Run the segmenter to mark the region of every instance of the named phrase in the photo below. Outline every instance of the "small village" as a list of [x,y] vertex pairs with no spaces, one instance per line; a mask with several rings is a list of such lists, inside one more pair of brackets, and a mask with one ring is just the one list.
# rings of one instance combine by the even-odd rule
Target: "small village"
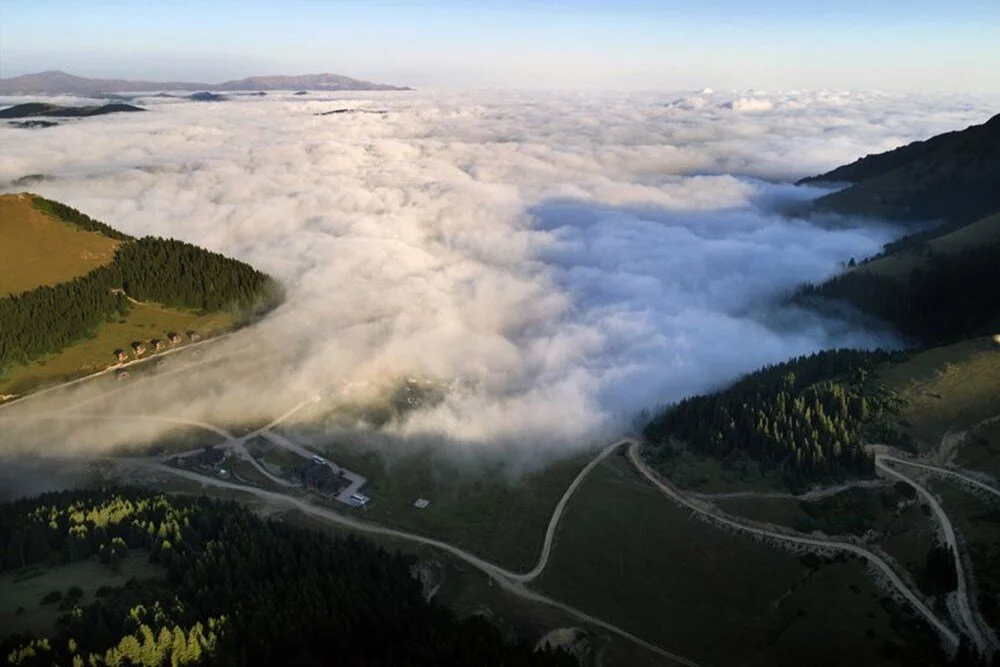
[[[166,332],[165,339],[153,338],[148,341],[139,340],[133,341],[128,345],[131,352],[131,361],[139,360],[149,349],[153,353],[162,351],[168,347],[174,347],[185,342],[197,342],[202,338],[196,330],[187,330],[183,336],[176,332]],[[117,348],[112,352],[119,365],[130,361],[130,352],[123,348]]]
[[362,491],[368,480],[360,474],[339,466],[319,455],[310,452],[274,432],[249,438],[230,441],[220,445],[212,445],[173,456],[166,462],[172,466],[252,486],[273,485],[289,489],[300,489],[328,501],[336,501],[357,509],[368,509],[372,500]]

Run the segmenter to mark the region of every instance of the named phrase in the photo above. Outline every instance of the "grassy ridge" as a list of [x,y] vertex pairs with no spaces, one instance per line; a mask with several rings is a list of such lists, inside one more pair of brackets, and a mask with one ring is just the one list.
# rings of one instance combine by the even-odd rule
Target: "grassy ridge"
[[78,224],[65,224],[65,218],[54,213],[53,202],[21,194],[17,195],[0,195],[0,268],[0,298],[28,291],[44,285],[55,285],[85,275],[95,268],[110,263],[122,240],[119,236],[109,235],[97,227]]

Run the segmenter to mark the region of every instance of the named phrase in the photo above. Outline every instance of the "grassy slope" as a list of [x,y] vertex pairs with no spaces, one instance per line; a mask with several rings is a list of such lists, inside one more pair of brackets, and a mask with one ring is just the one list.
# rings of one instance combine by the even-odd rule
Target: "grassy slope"
[[991,422],[972,430],[958,452],[957,461],[959,465],[989,473],[1000,478],[1000,422]]
[[[839,528],[849,524],[853,514],[863,512],[868,524],[881,535],[874,543],[898,561],[911,574],[915,581],[919,581],[922,574],[927,552],[935,541],[936,523],[931,520],[926,512],[915,505],[909,505],[902,509],[887,507],[878,499],[873,497],[864,510],[849,504],[839,507],[832,507],[822,512],[818,503],[812,503],[814,510],[813,517],[803,511],[802,502],[793,498],[741,497],[715,500],[715,504],[729,513],[756,521],[777,524],[800,530],[818,530],[828,535],[850,534]],[[874,490],[863,490],[863,494],[879,494]]]
[[[550,517],[559,499],[576,475],[590,459],[592,454],[554,463],[538,472],[511,479],[506,469],[486,464],[479,468],[461,468],[440,457],[435,458],[426,449],[389,462],[375,450],[339,444],[327,444],[318,449],[332,461],[364,476],[369,480],[364,492],[373,499],[370,508],[359,514],[368,520],[443,540],[461,547],[505,567],[527,572],[537,561]],[[417,498],[430,499],[430,505],[423,510],[412,506]],[[334,509],[347,511],[342,503],[332,503]]]
[[46,214],[34,207],[31,195],[0,195],[0,265],[0,298],[30,290],[43,285],[54,285],[84,275],[93,269],[111,261],[120,242],[96,232],[84,231]]
[[906,279],[913,270],[928,268],[926,247],[937,253],[948,255],[977,247],[1000,239],[1000,213],[982,218],[975,222],[914,247],[904,247],[898,251],[861,264],[852,270],[862,274],[870,274],[887,276],[902,281]]
[[951,345],[930,349],[913,355],[908,361],[882,369],[881,378],[893,389],[900,393],[907,403],[902,412],[902,419],[909,423],[908,430],[924,450],[937,445],[945,433],[965,430],[984,420],[1000,414],[1000,349],[988,339],[974,339]]
[[[232,327],[236,320],[235,314],[223,312],[202,315],[192,312],[166,308],[157,304],[134,304],[126,319],[102,325],[95,334],[49,357],[11,369],[0,378],[0,394],[22,394],[43,384],[96,372],[116,363],[113,353],[116,348],[129,349],[129,344],[136,340],[148,341],[153,338],[159,338],[166,342],[166,332],[183,332],[189,329],[197,330],[204,338],[220,333]],[[144,356],[150,356],[152,350],[148,350]]]
[[761,466],[753,461],[747,461],[732,465],[723,460],[703,454],[679,442],[671,442],[675,452],[673,457],[661,464],[661,469],[666,476],[680,488],[701,493],[720,493],[750,491],[762,492],[787,491],[787,484],[776,471],[761,470]]
[[[616,623],[646,639],[710,665],[902,665],[935,664],[933,654],[934,637],[928,632],[916,634],[907,612],[889,613],[863,565],[852,561],[827,564],[812,572],[792,554],[739,535],[732,535],[691,518],[645,482],[621,457],[614,456],[594,470],[572,501],[560,529],[553,558],[538,586],[547,593]],[[901,650],[909,653],[887,657]]]

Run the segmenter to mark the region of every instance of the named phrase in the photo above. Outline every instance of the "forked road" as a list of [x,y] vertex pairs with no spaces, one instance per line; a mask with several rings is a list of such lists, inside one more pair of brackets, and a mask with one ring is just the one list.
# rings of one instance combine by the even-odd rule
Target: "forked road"
[[744,532],[790,543],[826,549],[833,549],[850,552],[867,560],[884,574],[899,592],[935,629],[941,636],[954,646],[958,644],[959,638],[902,580],[896,572],[879,556],[859,546],[849,543],[794,535],[766,530],[738,522],[693,501],[666,483],[644,462],[639,454],[640,441],[629,439],[628,457],[638,471],[664,493],[680,504],[715,521]]
[[956,470],[918,463],[904,459],[900,459],[889,455],[883,455],[880,457],[884,460],[900,464],[919,468],[943,475],[957,478],[966,483],[1000,498],[1000,490],[994,487],[984,483],[968,475],[962,473]]
[[[522,583],[537,577],[547,562],[552,540],[550,533],[554,534],[554,524],[558,523],[558,516],[553,516],[540,563],[533,571],[525,574],[514,573],[455,546],[435,539],[359,520],[284,494],[232,483],[147,461],[117,459],[126,465],[134,465],[168,472],[200,483],[251,494],[275,503],[287,505],[305,513],[336,523],[357,531],[400,539],[436,548],[446,552],[482,571],[507,591],[522,598],[557,608],[588,624],[602,628],[673,662],[690,667],[702,667],[696,662],[665,650],[605,621],[551,598],[527,589]],[[560,517],[569,497],[589,470],[624,441],[605,448],[578,476],[567,490],[557,507]]]
[[[506,590],[524,598],[556,607],[585,622],[605,629],[670,660],[691,667],[698,667],[697,663],[662,649],[613,625],[556,600],[527,589],[524,584],[534,581],[547,567],[559,523],[570,499],[588,474],[619,446],[628,445],[628,457],[633,466],[654,485],[678,503],[710,519],[741,531],[777,540],[819,548],[847,551],[866,559],[884,574],[905,599],[952,645],[958,645],[958,636],[932,612],[881,557],[852,543],[799,536],[767,530],[735,521],[676,490],[658,477],[639,456],[640,441],[626,437],[607,446],[577,474],[558,502],[547,528],[538,562],[530,571],[523,573],[512,572],[453,545],[431,538],[362,521],[281,493],[241,485],[146,461],[132,460],[125,463],[164,471],[205,484],[248,493],[360,531],[410,541],[443,550],[484,572]],[[281,446],[296,450],[306,450],[269,430],[309,403],[311,398],[300,403],[267,425],[239,438],[213,425],[196,422],[186,422],[225,436],[227,445],[240,448],[252,436],[261,435]],[[959,592],[960,614],[977,645],[986,646],[986,641],[974,619],[964,586]],[[881,463],[881,459],[932,468],[881,455],[875,462],[890,475],[915,486],[921,493],[928,493],[903,475]],[[958,476],[967,481],[974,482],[961,474],[931,468]],[[937,513],[941,508],[932,500],[932,506]],[[945,516],[942,525],[951,527]],[[955,544],[952,530],[950,543]],[[56,418],[68,415],[47,415]],[[959,580],[965,583],[960,570]],[[75,415],[69,418],[87,418]]]
[[[876,455],[875,466],[884,473],[913,487],[930,506],[942,528],[945,542],[951,550],[956,569],[957,585],[957,604],[961,622],[970,638],[975,644],[980,653],[985,653],[989,649],[994,648],[992,638],[983,628],[988,626],[976,611],[970,599],[963,562],[959,552],[957,540],[952,523],[936,498],[924,487],[909,477],[887,465],[886,461],[893,462],[950,474],[969,482],[975,481],[963,475],[931,466],[913,463],[887,455]],[[997,493],[993,488],[981,483],[975,485]]]

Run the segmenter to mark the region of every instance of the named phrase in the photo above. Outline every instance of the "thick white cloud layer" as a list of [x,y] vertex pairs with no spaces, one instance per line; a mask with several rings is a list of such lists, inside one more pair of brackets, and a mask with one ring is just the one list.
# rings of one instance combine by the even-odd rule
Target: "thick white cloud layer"
[[[288,288],[288,303],[253,330],[241,333],[252,351],[218,370],[202,370],[195,380],[176,380],[143,398],[142,410],[224,423],[272,413],[340,380],[412,374],[462,380],[468,388],[395,427],[399,432],[461,443],[468,448],[516,442],[527,450],[563,451],[573,443],[587,445],[615,431],[636,409],[711,388],[766,363],[832,346],[878,344],[877,336],[774,306],[778,297],[802,281],[830,276],[844,260],[873,253],[897,233],[883,225],[857,222],[829,229],[781,215],[782,206],[822,194],[783,183],[896,145],[987,119],[993,100],[831,93],[703,93],[601,97],[499,93],[447,94],[419,93],[246,97],[216,104],[147,99],[148,113],[91,118],[44,130],[3,130],[0,184],[34,173],[52,178],[29,186],[129,233],[173,236],[240,258],[278,277]],[[385,114],[313,114],[339,107],[389,111]],[[120,441],[124,435],[104,432],[102,441]]]

